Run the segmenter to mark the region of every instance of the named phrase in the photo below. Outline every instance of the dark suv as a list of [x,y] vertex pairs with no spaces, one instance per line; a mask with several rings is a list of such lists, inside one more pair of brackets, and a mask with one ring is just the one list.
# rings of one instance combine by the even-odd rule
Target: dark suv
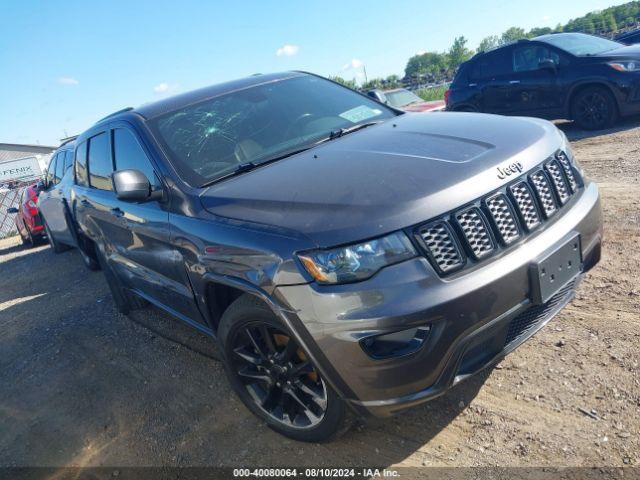
[[565,118],[574,120],[581,127],[587,129],[601,129],[612,125],[619,115],[625,116],[640,113],[640,46],[628,46],[606,39],[579,33],[561,33],[540,36],[529,40],[524,40],[475,56],[460,67],[446,96],[448,111],[471,111],[515,115],[527,115],[550,119]]
[[550,320],[570,299],[583,274],[600,259],[601,219],[598,188],[583,175],[562,132],[544,120],[457,113],[438,115],[404,114],[342,86],[310,74],[293,72],[247,77],[108,116],[76,138],[75,173],[70,206],[82,240],[102,266],[118,308],[125,313],[151,302],[218,341],[230,382],[247,407],[277,431],[300,440],[322,441],[345,429],[347,411],[384,416],[432,398],[510,352]]

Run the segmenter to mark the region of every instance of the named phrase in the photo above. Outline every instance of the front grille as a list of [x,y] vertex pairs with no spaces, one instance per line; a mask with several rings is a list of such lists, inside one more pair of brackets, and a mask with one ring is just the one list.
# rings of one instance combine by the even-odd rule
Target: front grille
[[549,174],[555,188],[555,190],[562,206],[569,200],[570,196],[570,191],[566,182],[559,163],[556,159],[546,163],[545,168]]
[[557,210],[556,203],[552,191],[551,186],[543,170],[538,170],[531,174],[530,179],[542,207],[542,210],[546,218],[550,218]]
[[494,247],[491,235],[489,232],[489,228],[484,219],[484,218],[478,207],[474,207],[456,214],[455,218],[471,251],[475,258],[480,259],[490,254]]
[[505,345],[507,347],[525,337],[541,323],[547,320],[549,316],[556,307],[567,299],[576,284],[574,280],[560,290],[545,303],[541,305],[535,305],[530,307],[511,320],[508,330]]
[[451,212],[436,220],[419,226],[416,231],[418,241],[425,250],[432,264],[441,275],[446,275],[491,256],[497,252],[512,245],[540,227],[571,199],[580,186],[578,174],[572,167],[570,161],[562,151],[558,153],[507,186],[482,198],[459,210]]
[[439,271],[443,273],[447,273],[458,269],[464,265],[464,260],[451,231],[448,225],[444,222],[440,222],[430,225],[420,230],[419,235],[422,240],[431,260]]
[[487,208],[494,222],[500,239],[505,245],[509,245],[519,238],[520,232],[513,211],[505,194],[499,193],[486,201]]
[[512,185],[509,189],[515,202],[516,207],[520,214],[522,222],[528,231],[535,229],[541,222],[541,221],[533,194],[529,185],[524,181]]

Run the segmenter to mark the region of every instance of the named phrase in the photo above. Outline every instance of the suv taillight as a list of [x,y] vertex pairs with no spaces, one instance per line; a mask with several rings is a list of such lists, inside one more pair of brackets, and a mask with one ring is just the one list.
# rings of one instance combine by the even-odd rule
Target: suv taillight
[[448,89],[447,89],[444,94],[444,100],[446,105],[448,106],[449,102],[450,91],[452,90]]

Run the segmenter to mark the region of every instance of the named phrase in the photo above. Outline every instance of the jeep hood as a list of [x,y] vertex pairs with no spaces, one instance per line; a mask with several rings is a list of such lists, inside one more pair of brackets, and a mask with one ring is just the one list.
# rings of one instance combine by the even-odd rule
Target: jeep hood
[[313,245],[325,247],[363,240],[423,222],[465,204],[509,182],[516,175],[500,180],[497,169],[519,161],[525,171],[540,163],[562,145],[563,139],[556,127],[544,120],[469,113],[442,112],[427,114],[407,114],[320,145],[305,152],[213,185],[201,194],[203,207],[214,215],[293,230],[306,235]]

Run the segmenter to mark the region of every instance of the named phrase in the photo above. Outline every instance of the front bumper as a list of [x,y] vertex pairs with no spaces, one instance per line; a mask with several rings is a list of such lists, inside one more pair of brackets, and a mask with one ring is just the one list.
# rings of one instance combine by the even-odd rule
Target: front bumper
[[[598,189],[594,183],[587,183],[584,189],[565,206],[563,214],[518,246],[468,272],[445,279],[438,276],[425,258],[419,257],[384,269],[367,281],[348,285],[324,286],[313,284],[277,287],[275,296],[293,327],[303,331],[301,335],[324,376],[344,398],[359,411],[384,416],[438,396],[455,384],[498,360],[522,343],[553,317],[572,297],[579,278],[542,307],[532,306],[529,275],[530,265],[575,232],[580,233],[584,273],[599,261],[602,233],[602,220]],[[377,360],[366,354],[358,342],[364,337],[428,324],[432,327],[422,349],[408,356]],[[523,322],[529,326],[514,337],[512,325]]]

